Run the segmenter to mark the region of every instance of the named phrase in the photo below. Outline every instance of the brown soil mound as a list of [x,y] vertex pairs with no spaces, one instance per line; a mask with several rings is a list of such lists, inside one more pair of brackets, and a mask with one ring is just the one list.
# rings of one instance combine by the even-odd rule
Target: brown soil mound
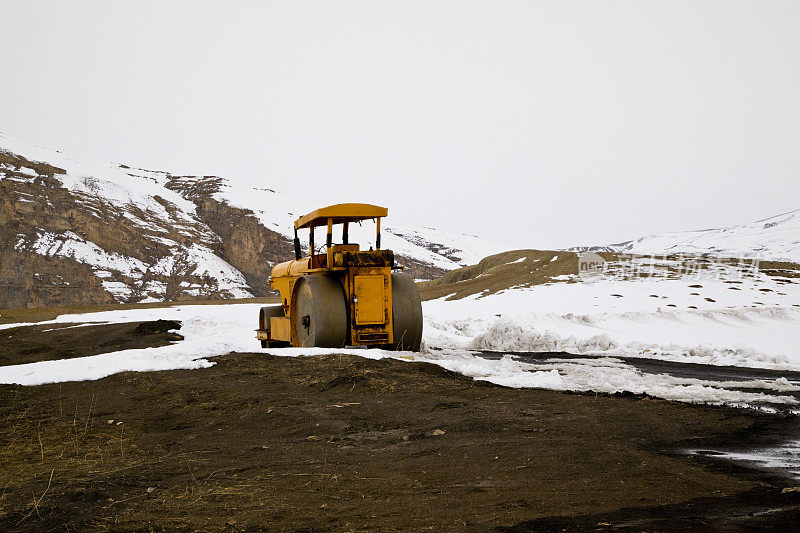
[[75,327],[71,324],[48,324],[6,329],[0,332],[0,366],[88,356],[122,350],[163,346],[183,338],[180,334],[168,332],[180,328],[181,324],[176,321],[158,320],[149,322],[81,326]]

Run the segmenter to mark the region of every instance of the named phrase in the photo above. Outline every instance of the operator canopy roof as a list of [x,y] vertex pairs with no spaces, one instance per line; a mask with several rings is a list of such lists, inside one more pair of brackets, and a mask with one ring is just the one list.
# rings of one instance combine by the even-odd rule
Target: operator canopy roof
[[311,212],[299,218],[295,222],[295,229],[300,229],[313,226],[327,225],[327,219],[333,219],[333,224],[378,218],[387,216],[388,212],[388,208],[368,204],[356,203],[344,203],[321,208]]

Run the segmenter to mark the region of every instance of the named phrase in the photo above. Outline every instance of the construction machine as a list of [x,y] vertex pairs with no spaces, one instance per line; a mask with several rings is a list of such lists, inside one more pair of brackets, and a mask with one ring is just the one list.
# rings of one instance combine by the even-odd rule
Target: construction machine
[[[282,304],[260,308],[257,336],[264,348],[285,346],[306,347],[323,347],[366,346],[400,350],[419,351],[422,337],[422,307],[418,291],[412,278],[402,271],[403,267],[395,264],[394,252],[381,249],[380,221],[389,213],[387,208],[366,204],[348,203],[324,207],[302,216],[295,221],[294,244],[295,259],[278,264],[271,270],[270,287],[280,293]],[[361,251],[359,244],[349,242],[349,226],[374,219],[376,227],[375,247]],[[308,229],[309,233],[308,256],[303,256],[298,231]],[[326,239],[318,248],[315,244],[315,229],[319,227],[327,228]],[[341,228],[341,242],[333,243],[334,227]]]

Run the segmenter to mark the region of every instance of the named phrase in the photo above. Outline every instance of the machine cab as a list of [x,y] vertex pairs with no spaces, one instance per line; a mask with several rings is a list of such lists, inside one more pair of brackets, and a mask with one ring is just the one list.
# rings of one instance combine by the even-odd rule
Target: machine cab
[[[387,254],[378,252],[381,246],[381,219],[389,214],[387,208],[366,204],[349,203],[351,204],[339,204],[319,209],[299,218],[295,223],[294,251],[296,260],[300,260],[303,256],[298,231],[304,229],[309,229],[309,246],[310,268],[345,268],[347,262],[359,257],[363,259],[373,256],[373,264],[378,257],[387,257]],[[361,253],[359,243],[350,243],[350,225],[356,223],[360,223],[367,220],[374,220],[376,225],[375,244],[375,250],[370,249],[368,253]],[[326,239],[324,243],[320,244],[315,243],[315,228],[320,227],[326,228]],[[334,243],[334,226],[341,226],[341,239],[338,243]]]

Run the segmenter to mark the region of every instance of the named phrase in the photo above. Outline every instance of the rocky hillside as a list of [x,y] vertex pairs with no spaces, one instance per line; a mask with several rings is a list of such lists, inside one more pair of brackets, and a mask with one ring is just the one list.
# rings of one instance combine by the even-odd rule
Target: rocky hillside
[[[268,188],[254,188],[214,176],[179,176],[161,171],[150,171],[119,164],[79,162],[61,153],[28,145],[0,135],[0,286],[0,308],[216,298],[236,298],[268,295],[267,282],[272,265],[292,257],[292,220],[315,207]],[[501,246],[466,235],[451,234],[428,228],[402,228],[386,226],[382,245],[395,251],[399,262],[417,279],[430,279],[501,250]],[[359,237],[357,227],[352,240],[368,245],[368,232]]]

